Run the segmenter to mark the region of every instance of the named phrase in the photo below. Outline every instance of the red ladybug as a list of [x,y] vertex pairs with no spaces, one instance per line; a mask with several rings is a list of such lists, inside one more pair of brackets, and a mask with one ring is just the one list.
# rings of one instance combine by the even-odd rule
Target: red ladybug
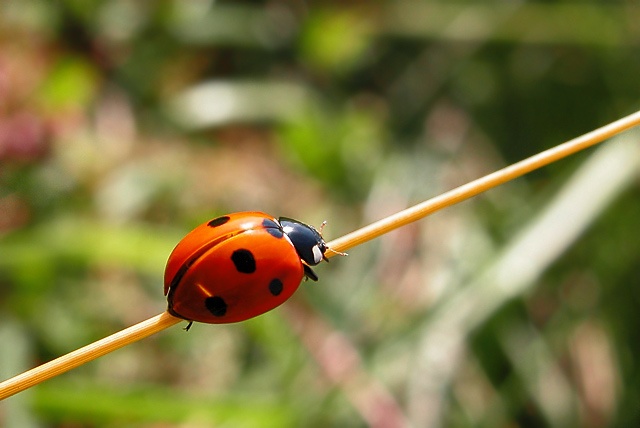
[[310,266],[318,265],[325,257],[326,245],[320,233],[314,227],[283,216],[278,219],[260,212],[242,212],[219,217],[197,227],[181,240],[171,254],[166,267],[164,281],[164,292],[168,300],[168,312],[177,317],[192,321],[208,323],[231,323],[245,320],[267,312],[285,302],[296,290],[304,276],[316,282],[318,278]]

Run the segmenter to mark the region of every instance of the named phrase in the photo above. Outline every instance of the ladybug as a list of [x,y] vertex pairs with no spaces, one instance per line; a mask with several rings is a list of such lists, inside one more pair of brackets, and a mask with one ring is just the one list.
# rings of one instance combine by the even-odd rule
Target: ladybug
[[230,323],[242,321],[260,315],[282,304],[295,292],[304,277],[317,282],[318,277],[311,268],[326,259],[325,253],[328,248],[320,232],[314,227],[293,219],[284,217],[276,218],[261,212],[241,212],[218,217],[197,227],[180,241],[169,257],[164,275],[164,292],[168,300],[168,312],[174,316],[188,320],[207,323]]

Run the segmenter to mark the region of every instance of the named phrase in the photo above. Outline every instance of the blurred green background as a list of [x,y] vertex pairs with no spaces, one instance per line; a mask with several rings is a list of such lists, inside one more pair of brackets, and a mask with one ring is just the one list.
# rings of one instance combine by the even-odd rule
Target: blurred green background
[[[622,117],[640,108],[640,3],[633,1],[460,2],[392,1],[165,1],[3,0],[0,9],[0,375],[7,378],[163,311],[162,278],[165,260],[177,241],[194,226],[226,212],[257,210],[318,225],[325,219],[328,240]],[[640,421],[640,239],[639,134],[634,131],[349,251],[350,255],[319,266],[320,283],[306,283],[282,308],[237,325],[195,325],[188,334],[176,326],[19,394],[0,404],[1,427],[630,427]]]

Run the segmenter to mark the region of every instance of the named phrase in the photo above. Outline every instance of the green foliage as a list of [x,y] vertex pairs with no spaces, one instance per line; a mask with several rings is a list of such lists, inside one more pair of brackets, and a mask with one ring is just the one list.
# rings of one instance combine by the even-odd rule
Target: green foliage
[[[324,233],[328,240],[634,112],[640,106],[639,6],[621,2],[490,3],[429,1],[317,2],[8,0],[0,3],[0,335],[0,371],[5,378],[164,311],[163,268],[172,247],[195,225],[227,212],[253,210],[292,217],[317,225],[328,220]],[[9,399],[1,404],[0,425],[10,428],[34,426],[132,427],[183,426],[285,427],[438,426],[479,427],[628,427],[640,420],[640,341],[636,311],[640,303],[640,240],[635,226],[640,215],[638,132],[630,133],[354,249],[318,267],[319,284],[303,283],[292,299],[276,311],[237,325],[194,325],[188,334],[175,328],[134,344]]]

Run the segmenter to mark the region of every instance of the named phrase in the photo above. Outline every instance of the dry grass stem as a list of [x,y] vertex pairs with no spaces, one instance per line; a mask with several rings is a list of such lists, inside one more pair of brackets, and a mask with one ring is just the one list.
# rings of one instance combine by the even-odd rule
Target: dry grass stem
[[56,376],[118,349],[185,320],[174,317],[165,312],[106,337],[23,373],[10,379],[0,383],[0,401],[46,380]]
[[[328,243],[329,247],[337,251],[344,251],[380,236],[393,230],[413,222],[442,209],[463,201],[506,182],[559,160],[601,142],[640,123],[640,111],[621,119],[557,146],[454,189],[364,227]],[[327,258],[335,254],[328,252]]]
[[[603,141],[640,123],[640,111],[596,130],[464,185],[367,226],[328,243],[334,251],[344,251],[373,239],[395,229],[420,219],[439,210],[469,198],[539,168]],[[0,383],[0,400],[1,400],[115,350],[183,321],[165,312],[28,371]],[[334,256],[335,252],[327,252],[327,257]]]

